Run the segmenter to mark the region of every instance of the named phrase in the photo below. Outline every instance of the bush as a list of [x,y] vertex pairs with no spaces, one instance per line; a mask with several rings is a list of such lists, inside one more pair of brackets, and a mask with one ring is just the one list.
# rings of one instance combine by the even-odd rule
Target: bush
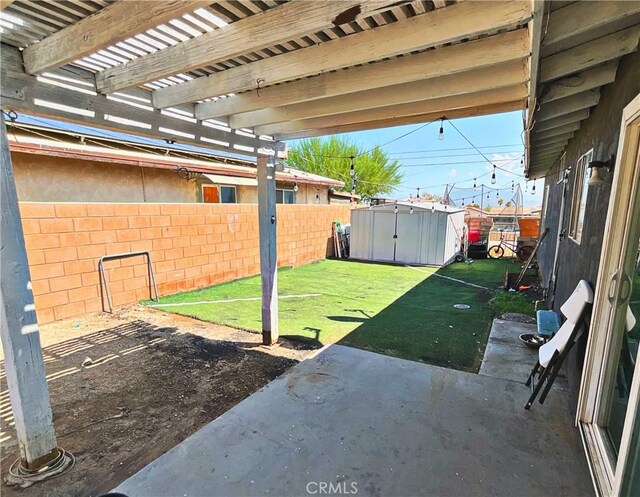
[[497,316],[506,313],[519,313],[534,317],[535,317],[535,306],[533,302],[528,299],[525,295],[517,292],[510,292],[502,290],[498,290],[489,302],[490,305]]

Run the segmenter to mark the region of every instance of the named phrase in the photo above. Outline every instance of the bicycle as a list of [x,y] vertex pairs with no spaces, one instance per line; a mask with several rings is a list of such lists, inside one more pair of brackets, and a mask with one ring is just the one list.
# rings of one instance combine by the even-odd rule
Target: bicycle
[[525,262],[529,259],[535,247],[528,245],[519,246],[516,244],[508,242],[504,239],[504,234],[501,229],[501,234],[500,243],[489,248],[487,253],[489,258],[494,259],[500,259],[504,257],[505,251],[505,247],[513,252],[520,261]]

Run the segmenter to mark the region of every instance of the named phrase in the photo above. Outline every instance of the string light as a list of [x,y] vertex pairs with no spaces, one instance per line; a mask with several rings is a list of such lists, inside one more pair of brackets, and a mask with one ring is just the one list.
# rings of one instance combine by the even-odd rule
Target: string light
[[476,183],[477,179],[475,177],[474,180],[473,188],[475,191],[477,187]]
[[531,192],[532,195],[535,195],[536,189],[536,184],[535,180],[534,180]]
[[353,178],[355,175],[355,166],[354,161],[355,157],[354,156],[350,156],[351,163],[350,168],[350,176]]
[[398,213],[397,200],[394,204],[394,213],[396,214]]
[[294,185],[294,192],[297,192],[298,190],[298,185],[296,182]]
[[463,197],[462,202],[462,206],[466,206],[465,205],[464,199],[465,200]]
[[499,190],[497,190],[496,193],[496,198],[499,198]]
[[320,202],[319,188],[316,187],[316,204],[319,204]]
[[409,212],[411,214],[413,214],[413,206],[411,206]]
[[494,163],[493,168],[493,170],[491,178],[491,184],[495,184],[496,182],[496,166]]
[[444,116],[441,120],[441,124],[439,130],[438,139],[439,141],[443,141],[444,139],[444,127],[443,129]]
[[512,181],[511,188],[511,192],[513,193],[515,189],[515,183],[516,182]]

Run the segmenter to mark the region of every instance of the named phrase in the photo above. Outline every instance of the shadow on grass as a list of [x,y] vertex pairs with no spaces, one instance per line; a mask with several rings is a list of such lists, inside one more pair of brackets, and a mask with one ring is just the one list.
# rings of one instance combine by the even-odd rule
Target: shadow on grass
[[[494,314],[489,302],[495,291],[500,286],[507,261],[482,261],[481,263],[455,264],[437,270],[430,276],[417,284],[373,316],[363,311],[344,308],[345,315],[326,316],[333,321],[362,323],[340,339],[337,343],[394,356],[477,373],[483,356]],[[488,288],[485,290],[448,279],[453,278]],[[468,308],[460,309],[453,306],[457,304],[467,304]],[[433,271],[429,268],[416,267],[418,271]],[[359,311],[360,316],[348,315]]]

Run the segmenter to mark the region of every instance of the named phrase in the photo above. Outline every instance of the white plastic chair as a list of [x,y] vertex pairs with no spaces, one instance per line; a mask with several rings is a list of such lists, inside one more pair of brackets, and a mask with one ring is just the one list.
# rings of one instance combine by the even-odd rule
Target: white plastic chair
[[[572,294],[562,306],[560,310],[566,319],[558,331],[551,340],[541,346],[538,351],[538,359],[526,382],[527,387],[533,383],[532,393],[524,409],[529,409],[546,381],[547,385],[539,400],[540,404],[543,403],[558,373],[567,354],[580,337],[582,333],[582,324],[587,310],[593,302],[593,292],[590,286],[585,280],[581,280]],[[536,385],[535,379],[536,373],[539,377]]]

